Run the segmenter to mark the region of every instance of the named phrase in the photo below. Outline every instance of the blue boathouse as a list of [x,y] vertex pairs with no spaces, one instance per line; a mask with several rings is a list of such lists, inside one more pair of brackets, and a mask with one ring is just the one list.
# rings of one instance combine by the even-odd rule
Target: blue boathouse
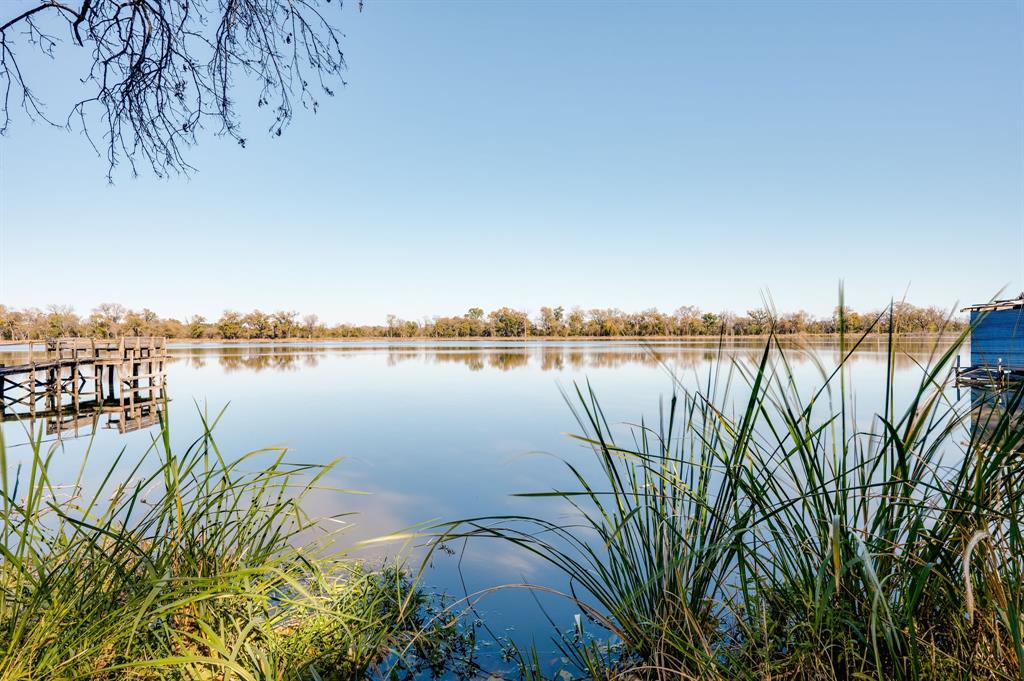
[[962,310],[970,313],[971,330],[970,345],[970,367],[961,370],[959,374],[964,383],[990,383],[1024,379],[1024,292],[1019,297],[966,307]]

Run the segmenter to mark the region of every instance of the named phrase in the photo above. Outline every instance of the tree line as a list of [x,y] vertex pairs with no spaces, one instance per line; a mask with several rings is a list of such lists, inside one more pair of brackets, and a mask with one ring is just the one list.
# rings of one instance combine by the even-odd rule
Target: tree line
[[[778,334],[829,334],[839,332],[840,318],[839,310],[824,318],[801,311],[777,314],[765,308],[752,309],[743,314],[704,311],[694,306],[683,306],[668,314],[653,308],[629,313],[618,309],[592,309],[544,307],[535,315],[505,306],[486,313],[477,306],[458,316],[436,316],[417,321],[388,315],[383,325],[324,324],[317,315],[285,310],[268,313],[257,310],[245,313],[227,310],[216,321],[197,315],[182,320],[161,317],[148,308],[137,311],[111,302],[98,306],[83,317],[70,306],[52,305],[43,310],[35,308],[15,309],[0,305],[0,339],[17,341],[69,336],[107,338],[122,336],[158,336],[198,340],[211,339],[377,338],[580,337],[745,336],[765,334],[773,330]],[[881,311],[867,312],[843,310],[847,333],[866,332],[879,318],[876,330],[888,330],[891,316],[893,330],[898,333],[934,333],[944,329],[962,329],[966,322],[937,307],[919,307],[901,301]]]

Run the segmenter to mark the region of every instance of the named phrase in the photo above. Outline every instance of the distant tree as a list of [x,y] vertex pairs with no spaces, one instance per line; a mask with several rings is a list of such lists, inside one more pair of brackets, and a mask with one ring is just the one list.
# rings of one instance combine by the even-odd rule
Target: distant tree
[[651,308],[635,314],[631,316],[631,335],[646,336],[662,336],[668,334],[669,324],[665,316],[656,309]]
[[458,324],[459,335],[466,337],[477,337],[484,336],[487,332],[487,323],[484,319],[484,312],[482,308],[474,307],[469,309]]
[[127,312],[125,307],[117,303],[103,303],[94,308],[88,319],[89,333],[97,337],[109,338],[120,334],[120,326]]
[[489,316],[493,336],[506,337],[517,337],[526,336],[529,322],[528,316],[523,312],[506,307],[502,307],[497,310],[492,311]]
[[750,321],[749,328],[749,333],[754,334],[763,334],[767,333],[771,330],[772,320],[771,313],[767,310],[763,308],[755,308],[757,309],[748,310],[747,315]]
[[566,330],[564,320],[564,308],[560,306],[555,308],[546,307],[542,307],[540,311],[540,317],[539,332],[544,335],[552,337],[564,335]]
[[[523,337],[539,333],[554,336],[595,336],[728,335],[756,335],[772,329],[781,334],[812,333],[836,333],[839,329],[838,309],[828,317],[817,318],[804,311],[783,314],[776,319],[762,308],[753,309],[741,317],[727,311],[703,314],[697,307],[685,306],[668,316],[653,308],[630,314],[617,309],[594,309],[586,313],[576,307],[566,314],[564,308],[542,307],[535,325],[526,312],[506,307],[491,311],[485,320],[481,312],[448,317],[439,316],[417,322],[389,315],[385,325],[363,325],[341,324],[326,328],[315,314],[300,318],[294,311],[279,311],[269,315],[257,310],[244,315],[228,309],[213,325],[200,315],[189,318],[184,322],[162,317],[145,307],[140,313],[115,305],[99,306],[83,321],[70,306],[50,305],[45,312],[32,307],[19,310],[0,305],[0,340],[20,340],[79,335],[114,337],[118,335],[157,335],[175,338],[261,339],[299,337],[365,338],[386,336],[396,338]],[[892,305],[892,322],[897,333],[928,333],[965,328],[964,318],[950,318],[947,312],[935,307],[921,308],[901,303]],[[847,308],[844,312],[847,333],[866,332],[877,319],[876,332],[888,329],[890,312],[888,307],[882,312],[858,313]]]
[[159,319],[150,333],[155,336],[162,336],[168,338],[181,338],[186,336],[186,325],[175,318]]
[[302,322],[302,328],[307,338],[312,338],[316,336],[319,328],[319,319],[317,315],[313,314],[308,314],[303,317]]
[[810,328],[811,317],[806,311],[800,310],[800,311],[782,314],[778,320],[776,329],[778,333],[785,334],[791,334],[806,333],[812,330]]
[[[853,310],[847,309],[844,312],[846,329],[844,330],[849,333],[854,333],[866,330],[872,320],[872,315],[864,315]],[[834,317],[836,318],[838,327],[838,309]]]
[[568,314],[566,318],[566,330],[569,336],[581,336],[585,334],[585,328],[586,320],[584,312],[579,308],[575,306]]
[[47,307],[46,324],[46,335],[50,337],[76,336],[80,335],[80,320],[71,306],[63,305],[50,305]]
[[386,318],[387,333],[387,337],[397,337],[400,332],[401,321],[395,314],[388,314]]
[[20,335],[22,323],[20,313],[16,310],[11,309],[0,303],[0,339],[5,340],[16,340],[20,339]]
[[702,330],[704,334],[711,335],[718,334],[720,331],[720,324],[721,324],[719,315],[711,312],[706,312],[701,317]]
[[265,339],[271,337],[272,324],[270,316],[257,309],[245,315],[242,319],[243,334],[246,338],[255,339]]
[[401,328],[401,337],[408,338],[418,337],[422,335],[422,330],[420,326],[417,322],[410,320],[406,321],[403,321]]
[[623,313],[616,309],[592,309],[587,314],[589,321],[586,328],[586,334],[594,336],[617,336],[628,335],[628,321]]
[[[338,29],[325,12],[328,0],[256,0],[205,2],[194,0],[33,0],[3,3],[0,20],[0,134],[8,130],[14,106],[22,108],[30,120],[42,120],[68,128],[77,127],[106,158],[109,177],[118,164],[125,161],[134,173],[145,164],[158,175],[192,170],[183,152],[198,141],[198,132],[206,126],[243,144],[233,92],[235,84],[245,76],[259,85],[253,104],[271,111],[270,133],[279,136],[292,118],[296,101],[313,112],[319,107],[318,94],[333,95],[345,66]],[[63,121],[51,122],[37,93],[42,89],[29,82],[33,70],[24,68],[22,49],[36,49],[52,59],[81,53],[84,69],[73,76],[85,90]],[[78,70],[73,62],[68,73]]]
[[94,337],[101,338],[112,338],[115,334],[115,329],[104,316],[94,311],[87,319],[85,324],[89,334]]
[[673,321],[677,335],[689,336],[702,334],[705,331],[699,308],[692,306],[680,306],[673,314]]
[[216,324],[217,330],[221,338],[228,339],[237,339],[241,337],[243,332],[242,321],[242,316],[237,311],[226,310]]
[[161,321],[158,315],[153,311],[147,308],[144,308],[140,314],[144,323],[143,331],[147,334],[151,334]]
[[738,316],[734,313],[726,310],[721,312],[719,315],[719,333],[728,336],[735,335],[738,321]]
[[205,318],[201,315],[195,315],[188,320],[186,326],[187,333],[189,338],[196,339],[202,338],[206,330],[207,322]]
[[25,339],[34,339],[43,338],[48,335],[49,327],[48,317],[45,313],[36,308],[27,308],[21,312],[20,317],[23,331],[21,337]]
[[128,311],[125,316],[125,320],[122,326],[123,332],[128,335],[137,336],[141,336],[145,334],[146,321],[141,313],[133,311]]
[[294,333],[298,317],[298,312],[292,311],[276,311],[271,317],[272,337],[277,338],[290,338]]

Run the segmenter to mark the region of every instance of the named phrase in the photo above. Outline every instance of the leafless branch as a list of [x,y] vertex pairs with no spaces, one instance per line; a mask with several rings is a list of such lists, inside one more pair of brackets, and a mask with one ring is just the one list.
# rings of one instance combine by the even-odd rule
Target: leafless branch
[[109,178],[122,162],[136,175],[146,165],[159,176],[193,171],[184,154],[207,125],[245,146],[232,93],[240,76],[258,83],[257,105],[273,111],[269,133],[279,136],[294,116],[294,101],[316,112],[320,94],[332,96],[345,68],[340,32],[323,11],[331,0],[75,0],[71,5],[51,0],[36,0],[0,26],[0,135],[9,131],[12,109],[20,107],[30,119],[49,120],[18,59],[18,46],[30,45],[56,59],[57,33],[65,26],[71,49],[88,49],[87,69],[81,80],[91,93],[73,104],[63,126],[80,129],[96,150],[107,158]]

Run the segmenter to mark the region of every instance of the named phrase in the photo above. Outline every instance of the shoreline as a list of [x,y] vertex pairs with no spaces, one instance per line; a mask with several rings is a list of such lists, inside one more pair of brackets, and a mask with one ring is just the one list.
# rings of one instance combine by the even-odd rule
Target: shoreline
[[[721,336],[711,335],[661,336],[525,336],[510,337],[496,336],[449,337],[391,337],[383,336],[349,337],[282,338],[224,339],[210,338],[198,339],[169,337],[165,340],[169,346],[258,345],[334,344],[365,343],[484,343],[507,342],[511,343],[620,342],[708,342],[763,341],[771,338],[770,334]],[[954,340],[959,332],[915,333],[893,334],[894,340]],[[813,334],[797,333],[793,334],[775,334],[776,338],[783,340],[823,340],[836,341],[840,338],[838,333]],[[869,334],[847,333],[847,338],[854,339],[887,340],[888,332],[873,332]],[[28,340],[0,340],[0,347],[22,345],[32,342],[39,342],[46,339]]]

